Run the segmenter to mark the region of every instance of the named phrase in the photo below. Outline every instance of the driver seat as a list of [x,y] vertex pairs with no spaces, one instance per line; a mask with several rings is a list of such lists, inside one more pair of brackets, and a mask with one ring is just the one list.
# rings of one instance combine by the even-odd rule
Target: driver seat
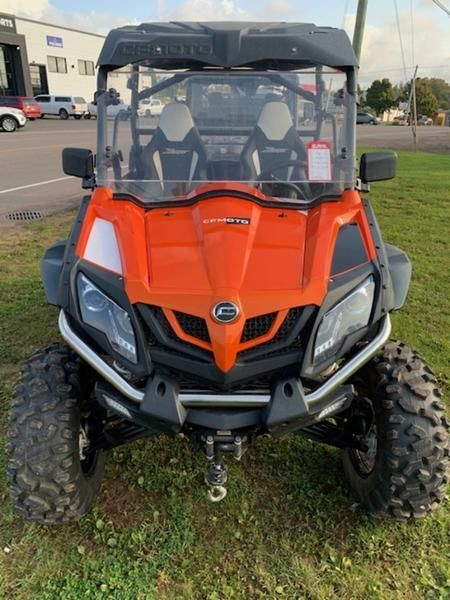
[[274,171],[274,175],[281,180],[285,181],[306,179],[305,168],[290,166],[284,167],[277,170],[276,166],[285,162],[299,160],[306,161],[306,149],[296,130],[288,106],[282,101],[269,101],[263,107],[260,113],[257,124],[248,139],[242,151],[241,160],[243,167],[243,177],[249,181],[255,181],[261,173],[269,170]]
[[141,156],[142,178],[149,181],[159,181],[163,190],[165,182],[175,182],[203,180],[206,175],[206,152],[202,140],[193,120],[190,110],[185,104],[175,102],[167,105],[163,108],[159,122],[150,142],[143,148]]

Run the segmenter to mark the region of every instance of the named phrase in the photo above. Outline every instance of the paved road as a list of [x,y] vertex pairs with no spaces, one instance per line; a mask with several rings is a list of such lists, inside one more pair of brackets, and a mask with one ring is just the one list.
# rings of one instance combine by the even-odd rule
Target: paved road
[[[389,148],[395,150],[405,149],[410,150],[414,150],[412,133],[410,128],[406,126],[383,126],[357,125],[357,133],[358,145],[363,146],[367,146]],[[417,130],[417,146],[418,150],[437,153],[448,153],[450,156],[450,127],[440,127],[420,126]]]
[[4,226],[9,223],[5,216],[10,212],[24,210],[38,210],[48,214],[72,207],[78,204],[83,194],[79,180],[65,176],[61,167],[61,153],[63,148],[68,145],[95,149],[95,122],[70,120],[66,121],[46,119],[27,123],[25,128],[13,134],[0,133],[0,224]]
[[[46,215],[78,205],[84,192],[81,188],[79,180],[65,176],[61,168],[61,151],[66,146],[85,147],[95,149],[95,135],[96,121],[47,119],[31,122],[22,130],[13,134],[0,133],[0,226],[6,226],[12,223],[6,216],[13,211],[28,210],[40,211]],[[357,127],[358,143],[362,146],[372,146],[396,148],[411,148],[411,133],[407,127],[368,126],[362,125]],[[419,147],[424,150],[450,153],[450,128],[422,127],[419,130]]]

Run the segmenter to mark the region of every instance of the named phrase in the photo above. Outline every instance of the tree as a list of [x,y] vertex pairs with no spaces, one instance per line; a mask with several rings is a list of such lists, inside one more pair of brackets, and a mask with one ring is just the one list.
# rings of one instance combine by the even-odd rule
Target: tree
[[392,108],[396,104],[396,100],[392,84],[389,79],[385,78],[381,80],[375,80],[368,89],[366,95],[366,104],[372,108],[376,113],[377,115],[381,115],[386,111]]
[[443,79],[439,78],[423,78],[422,81],[430,83],[429,84],[432,92],[437,99],[438,107],[444,110],[450,109],[450,84]]
[[408,101],[409,89],[408,84],[403,83],[399,83],[395,85],[394,84],[393,89],[396,101],[399,102],[406,102]]
[[[417,114],[421,116],[421,114],[433,117],[437,114],[439,108],[437,99],[432,90],[429,78],[416,78],[416,92]],[[407,83],[407,95],[409,96],[411,92],[411,83]],[[412,106],[411,111],[412,113]]]

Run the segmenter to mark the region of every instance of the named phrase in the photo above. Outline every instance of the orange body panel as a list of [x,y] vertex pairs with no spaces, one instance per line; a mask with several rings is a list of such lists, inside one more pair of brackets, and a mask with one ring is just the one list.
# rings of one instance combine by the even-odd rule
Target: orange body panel
[[[345,191],[338,202],[325,202],[307,211],[266,207],[251,201],[231,196],[201,200],[189,206],[177,206],[147,210],[130,201],[113,199],[111,189],[97,188],[94,193],[86,213],[76,252],[82,258],[92,225],[97,216],[114,224],[123,266],[126,292],[131,302],[161,306],[179,338],[212,350],[218,367],[225,372],[233,367],[238,352],[271,339],[277,332],[289,308],[322,303],[327,292],[334,247],[339,228],[346,223],[357,223],[366,248],[368,260],[375,259],[376,253],[359,194],[354,191]],[[244,343],[240,341],[246,318],[273,312],[280,313],[266,335]],[[207,322],[211,343],[193,338],[184,333],[173,314],[174,310],[204,318]],[[232,301],[240,307],[240,316],[233,322],[225,325],[217,323],[210,314],[215,304],[224,300]],[[226,216],[249,219],[249,225],[225,223]]]

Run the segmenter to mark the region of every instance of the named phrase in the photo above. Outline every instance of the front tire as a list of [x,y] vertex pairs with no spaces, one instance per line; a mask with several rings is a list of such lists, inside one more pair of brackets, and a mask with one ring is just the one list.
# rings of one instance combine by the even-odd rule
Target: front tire
[[3,131],[7,133],[11,133],[16,131],[18,127],[18,123],[16,119],[15,118],[8,115],[8,116],[3,117],[0,121],[0,126]]
[[103,475],[104,456],[102,451],[88,452],[89,432],[92,428],[88,415],[92,414],[92,406],[89,402],[93,384],[88,367],[70,350],[63,344],[55,344],[35,353],[25,365],[12,405],[7,441],[8,475],[11,494],[15,508],[25,519],[48,524],[78,520],[90,509],[100,488]]
[[[364,438],[368,448],[367,452],[350,449],[344,451],[343,461],[346,477],[362,505],[375,516],[400,520],[423,517],[436,508],[444,496],[448,477],[448,427],[436,378],[417,353],[401,342],[389,342],[380,355],[374,358],[360,373],[361,383],[357,384],[359,395],[352,408],[354,412],[365,415],[367,425]],[[374,416],[370,424],[370,411]]]

